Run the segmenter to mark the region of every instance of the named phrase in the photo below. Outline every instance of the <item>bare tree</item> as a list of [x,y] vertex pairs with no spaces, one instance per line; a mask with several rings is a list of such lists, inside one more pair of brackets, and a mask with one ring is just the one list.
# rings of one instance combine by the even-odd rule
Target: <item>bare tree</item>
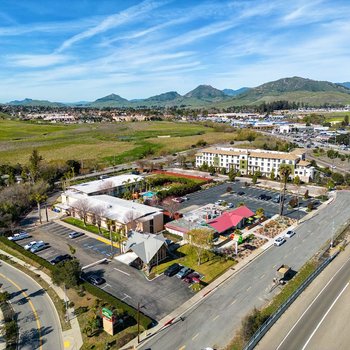
[[100,185],[99,188],[99,190],[104,191],[106,194],[111,195],[113,194],[114,184],[111,180],[107,180],[105,181],[103,180]]
[[73,206],[74,210],[76,210],[81,220],[83,220],[84,224],[85,227],[88,214],[91,212],[91,207],[87,199],[80,199],[76,201]]
[[164,199],[162,203],[163,208],[167,211],[169,212],[171,218],[173,218],[175,214],[179,209],[180,208],[180,204],[173,199],[176,197],[169,197],[165,199]]
[[106,216],[107,211],[105,207],[103,206],[95,206],[90,209],[90,212],[93,214],[95,222],[98,228],[99,234],[101,234],[101,227],[102,221]]

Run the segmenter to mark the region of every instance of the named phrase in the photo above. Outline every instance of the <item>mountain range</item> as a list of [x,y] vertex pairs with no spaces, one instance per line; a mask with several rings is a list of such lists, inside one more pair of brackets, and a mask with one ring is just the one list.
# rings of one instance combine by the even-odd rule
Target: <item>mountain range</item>
[[244,87],[237,90],[228,89],[220,90],[208,85],[200,85],[184,95],[180,95],[175,91],[171,91],[144,99],[140,99],[128,100],[114,93],[98,99],[93,102],[81,102],[65,104],[57,102],[27,99],[20,101],[12,101],[8,103],[9,105],[32,106],[44,106],[53,107],[74,106],[100,108],[109,107],[170,107],[174,106],[183,107],[216,107],[221,108],[233,106],[248,105],[253,105],[280,100],[285,100],[291,102],[300,102],[314,106],[326,104],[350,104],[350,82],[340,83],[334,83],[326,81],[319,81],[297,77],[285,78],[266,83],[254,88],[250,88]]

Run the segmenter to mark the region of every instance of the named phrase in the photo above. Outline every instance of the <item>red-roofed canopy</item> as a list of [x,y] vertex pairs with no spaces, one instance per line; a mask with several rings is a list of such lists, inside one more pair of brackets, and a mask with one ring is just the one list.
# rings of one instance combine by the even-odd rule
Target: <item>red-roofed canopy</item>
[[222,233],[232,228],[237,226],[243,219],[248,218],[254,215],[254,213],[250,209],[245,206],[242,206],[229,212],[226,212],[217,218],[212,220],[208,220],[207,224],[214,228],[218,233]]

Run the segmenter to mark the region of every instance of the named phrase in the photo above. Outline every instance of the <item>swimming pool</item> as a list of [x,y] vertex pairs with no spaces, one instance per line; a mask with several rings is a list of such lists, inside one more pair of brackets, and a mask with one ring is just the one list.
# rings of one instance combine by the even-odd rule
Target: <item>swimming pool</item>
[[155,194],[155,193],[151,191],[148,191],[142,194],[143,197],[152,198]]

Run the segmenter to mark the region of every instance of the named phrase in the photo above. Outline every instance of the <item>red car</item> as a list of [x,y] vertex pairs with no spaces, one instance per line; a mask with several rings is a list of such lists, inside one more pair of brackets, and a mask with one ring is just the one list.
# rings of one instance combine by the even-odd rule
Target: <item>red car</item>
[[184,278],[184,282],[191,284],[192,283],[199,283],[200,281],[200,275],[198,273],[194,272],[192,273],[191,273]]

